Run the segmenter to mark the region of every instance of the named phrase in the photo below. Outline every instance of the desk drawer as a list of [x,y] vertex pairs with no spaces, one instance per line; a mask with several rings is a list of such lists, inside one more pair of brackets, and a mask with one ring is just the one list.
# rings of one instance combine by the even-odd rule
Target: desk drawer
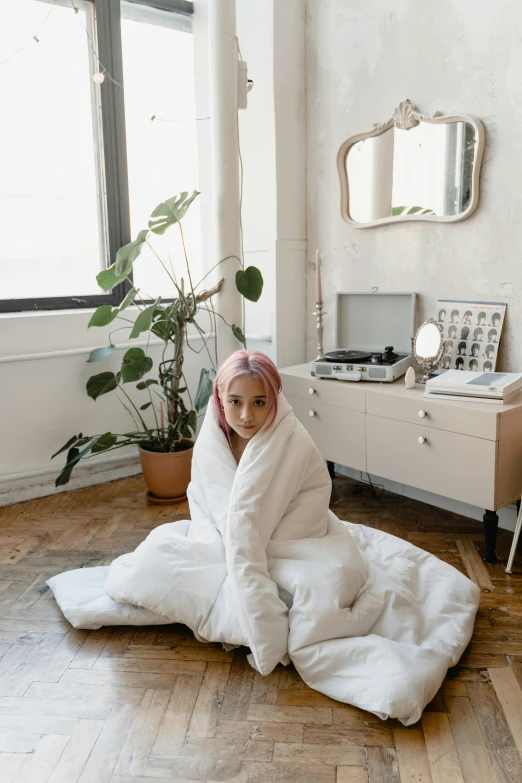
[[[497,408],[502,406],[489,405],[487,412],[473,407],[473,403],[450,403],[428,400],[421,394],[416,394],[411,397],[368,390],[366,394],[366,409],[367,413],[386,418],[418,424],[425,428],[433,428],[490,440],[497,440],[497,430],[498,412]],[[424,416],[418,416],[423,412]]]
[[290,396],[324,404],[355,411],[365,412],[365,391],[355,383],[342,381],[319,379],[312,376],[305,378],[281,372],[284,396]]
[[[495,509],[496,442],[435,429],[371,415],[366,415],[367,452],[367,469],[369,473],[484,508]],[[418,442],[419,436],[425,438],[423,445]]]
[[[318,403],[315,399],[303,400],[295,397],[287,396],[287,400],[292,407],[296,416],[307,430],[324,458],[348,467],[365,471],[366,464],[365,414],[360,412],[348,410]],[[311,411],[315,416],[310,416]]]

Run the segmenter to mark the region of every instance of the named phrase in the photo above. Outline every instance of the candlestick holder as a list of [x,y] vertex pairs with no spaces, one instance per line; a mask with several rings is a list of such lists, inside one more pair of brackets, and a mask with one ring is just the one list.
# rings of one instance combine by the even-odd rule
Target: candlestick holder
[[315,361],[323,359],[324,355],[323,346],[323,316],[327,314],[326,311],[323,311],[323,301],[316,302],[316,309],[312,314],[317,317],[318,347],[318,355],[315,360]]

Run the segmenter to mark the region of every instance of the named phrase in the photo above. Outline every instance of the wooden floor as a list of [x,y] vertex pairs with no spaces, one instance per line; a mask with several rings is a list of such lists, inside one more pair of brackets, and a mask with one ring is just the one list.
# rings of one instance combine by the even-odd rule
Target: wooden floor
[[73,568],[109,564],[114,557],[135,548],[154,526],[187,516],[187,507],[146,506],[141,476],[0,509],[0,783],[144,783],[148,781],[224,781],[238,783],[522,783],[522,551],[517,556],[513,576],[503,573],[512,534],[500,532],[498,548],[502,563],[487,566],[481,561],[482,537],[480,524],[386,492],[379,500],[354,491],[353,481],[336,478],[331,506],[340,517],[376,527],[411,541],[468,574],[481,588],[482,599],[474,637],[459,666],[449,672],[445,683],[416,726],[405,728],[395,720],[383,722],[372,715],[334,701],[306,687],[292,667],[278,669],[264,679],[248,666],[245,649],[227,652],[218,645],[200,645],[184,626],[76,631],[63,619],[45,583],[51,575]]

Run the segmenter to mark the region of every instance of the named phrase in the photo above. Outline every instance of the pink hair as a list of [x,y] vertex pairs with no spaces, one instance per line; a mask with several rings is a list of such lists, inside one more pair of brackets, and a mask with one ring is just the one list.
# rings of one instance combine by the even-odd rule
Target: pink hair
[[267,429],[273,425],[278,410],[277,398],[282,389],[282,382],[276,366],[266,354],[256,350],[237,350],[223,364],[218,372],[213,384],[213,398],[219,425],[229,439],[232,431],[226,420],[224,413],[221,407],[221,399],[226,393],[228,388],[233,380],[239,377],[248,375],[261,380],[270,410],[269,419]]

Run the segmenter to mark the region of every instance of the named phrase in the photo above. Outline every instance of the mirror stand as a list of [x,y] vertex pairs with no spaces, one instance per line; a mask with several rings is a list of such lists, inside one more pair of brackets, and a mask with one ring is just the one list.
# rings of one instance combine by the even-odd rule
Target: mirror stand
[[416,381],[421,384],[425,384],[429,380],[431,372],[436,369],[442,355],[444,342],[443,335],[443,331],[439,323],[433,319],[429,319],[419,326],[412,345],[414,358],[424,372],[423,376]]

